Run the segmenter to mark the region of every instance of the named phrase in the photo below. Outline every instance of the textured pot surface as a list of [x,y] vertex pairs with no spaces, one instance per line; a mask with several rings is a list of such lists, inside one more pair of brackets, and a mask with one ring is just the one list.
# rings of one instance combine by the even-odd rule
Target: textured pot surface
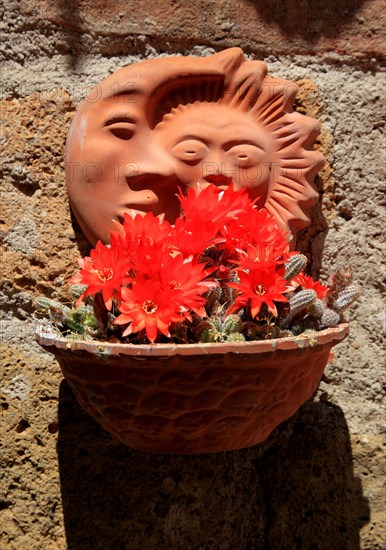
[[37,341],[48,351],[54,354],[60,365],[64,376],[84,408],[93,418],[125,444],[134,448],[156,452],[191,453],[215,452],[247,447],[264,441],[277,425],[291,416],[315,391],[328,360],[331,348],[348,334],[348,324],[342,325],[307,336],[244,343],[194,344],[185,345],[161,344],[142,346],[81,341],[68,341],[43,327],[36,331]]

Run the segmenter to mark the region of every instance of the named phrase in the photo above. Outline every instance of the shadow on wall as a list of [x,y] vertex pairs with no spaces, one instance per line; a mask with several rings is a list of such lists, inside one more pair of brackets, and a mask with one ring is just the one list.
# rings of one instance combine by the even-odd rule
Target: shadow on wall
[[341,408],[326,402],[309,402],[291,419],[275,430],[268,440],[261,445],[238,451],[204,455],[176,455],[152,454],[133,450],[122,445],[94,422],[79,406],[67,383],[63,381],[60,388],[58,453],[66,535],[69,550],[101,549],[105,550],[200,549],[280,550],[287,549],[359,550],[359,530],[369,519],[368,502],[363,496],[360,483],[353,475],[351,449],[347,427]]
[[302,229],[296,234],[294,244],[294,250],[306,255],[308,259],[308,263],[305,271],[316,280],[320,278],[321,269],[323,260],[323,252],[325,243],[328,233],[328,224],[325,216],[323,212],[322,198],[323,192],[323,181],[319,175],[316,175],[314,183],[318,191],[320,196],[317,204],[312,207],[310,213],[310,224],[306,227]]
[[68,68],[72,71],[76,71],[80,60],[83,55],[81,50],[84,48],[83,41],[83,33],[76,30],[78,25],[82,23],[82,16],[80,8],[81,6],[78,0],[57,0],[57,5],[59,14],[63,21],[63,26],[66,27],[69,32],[67,36],[70,58]]
[[364,0],[325,0],[323,3],[318,0],[304,0],[300,1],[290,0],[274,0],[270,2],[263,0],[245,0],[254,5],[259,16],[269,24],[275,24],[279,26],[281,30],[289,36],[300,36],[311,43],[315,42],[319,39],[321,35],[332,38],[338,37],[343,27],[350,23],[354,17],[356,12],[364,2]]

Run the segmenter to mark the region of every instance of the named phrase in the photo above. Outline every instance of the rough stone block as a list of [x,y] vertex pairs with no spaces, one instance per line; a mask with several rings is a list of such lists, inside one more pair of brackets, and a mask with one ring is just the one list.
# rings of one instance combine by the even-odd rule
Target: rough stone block
[[381,58],[385,56],[383,32],[384,22],[383,0],[351,0],[318,2],[306,0],[300,2],[281,0],[266,2],[259,0],[200,0],[193,3],[187,0],[172,1],[166,0],[139,2],[132,0],[118,0],[110,3],[105,0],[86,0],[82,2],[52,2],[48,0],[39,0],[33,3],[22,0],[20,7],[22,13],[34,15],[64,28],[82,33],[94,33],[99,36],[108,35],[114,36],[141,35],[163,43],[195,43],[223,47],[241,45],[246,51],[250,50],[267,54],[313,54],[320,55],[331,51],[339,56],[370,57]]

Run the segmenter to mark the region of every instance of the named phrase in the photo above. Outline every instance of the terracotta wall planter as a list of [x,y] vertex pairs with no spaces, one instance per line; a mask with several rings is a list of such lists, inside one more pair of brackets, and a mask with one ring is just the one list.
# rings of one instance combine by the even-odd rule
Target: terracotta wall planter
[[[115,220],[122,221],[125,215],[150,212],[163,215],[173,224],[180,213],[177,189],[185,193],[199,182],[202,188],[213,185],[225,190],[232,182],[236,190],[246,189],[249,197],[275,217],[279,226],[294,234],[310,222],[310,210],[319,198],[313,179],[323,163],[323,156],[313,147],[320,128],[319,122],[294,110],[293,105],[297,90],[296,83],[268,76],[265,62],[247,60],[240,48],[232,48],[208,57],[173,57],[147,60],[121,69],[97,85],[79,107],[71,125],[66,144],[66,183],[72,209],[87,239],[94,245],[99,240],[108,244]],[[348,333],[347,324],[307,336],[245,343],[131,345],[70,341],[43,330],[37,332],[38,342],[57,357],[64,375],[83,407],[105,428],[129,446],[150,451],[185,453],[212,452],[246,447],[263,441],[279,423],[291,416],[313,393],[321,377],[333,345]]]
[[181,453],[201,453],[231,450],[250,446],[264,441],[276,426],[294,414],[316,389],[328,360],[331,348],[348,335],[348,324],[344,324],[307,336],[242,343],[194,344],[190,345],[158,344],[144,346],[78,341],[68,341],[42,327],[36,331],[37,341],[48,351],[54,354],[60,365],[64,376],[83,407],[93,418],[125,444],[134,448],[156,452]]

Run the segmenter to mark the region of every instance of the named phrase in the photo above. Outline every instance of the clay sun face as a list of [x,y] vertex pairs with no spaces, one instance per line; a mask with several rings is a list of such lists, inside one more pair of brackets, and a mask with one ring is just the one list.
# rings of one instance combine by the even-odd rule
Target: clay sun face
[[107,244],[114,220],[121,220],[125,212],[163,214],[172,223],[179,214],[180,205],[176,196],[179,187],[184,191],[200,182],[202,186],[212,184],[224,188],[233,182],[236,188],[246,188],[259,207],[265,207],[276,219],[279,225],[293,233],[309,223],[309,210],[319,197],[312,181],[323,163],[323,156],[313,148],[320,124],[314,119],[293,111],[293,102],[298,88],[294,82],[268,77],[265,62],[247,61],[239,48],[232,48],[205,58],[175,57],[154,59],[131,65],[113,74],[96,86],[79,107],[69,131],[66,147],[66,182],[72,209],[83,231],[92,245],[99,239]]

